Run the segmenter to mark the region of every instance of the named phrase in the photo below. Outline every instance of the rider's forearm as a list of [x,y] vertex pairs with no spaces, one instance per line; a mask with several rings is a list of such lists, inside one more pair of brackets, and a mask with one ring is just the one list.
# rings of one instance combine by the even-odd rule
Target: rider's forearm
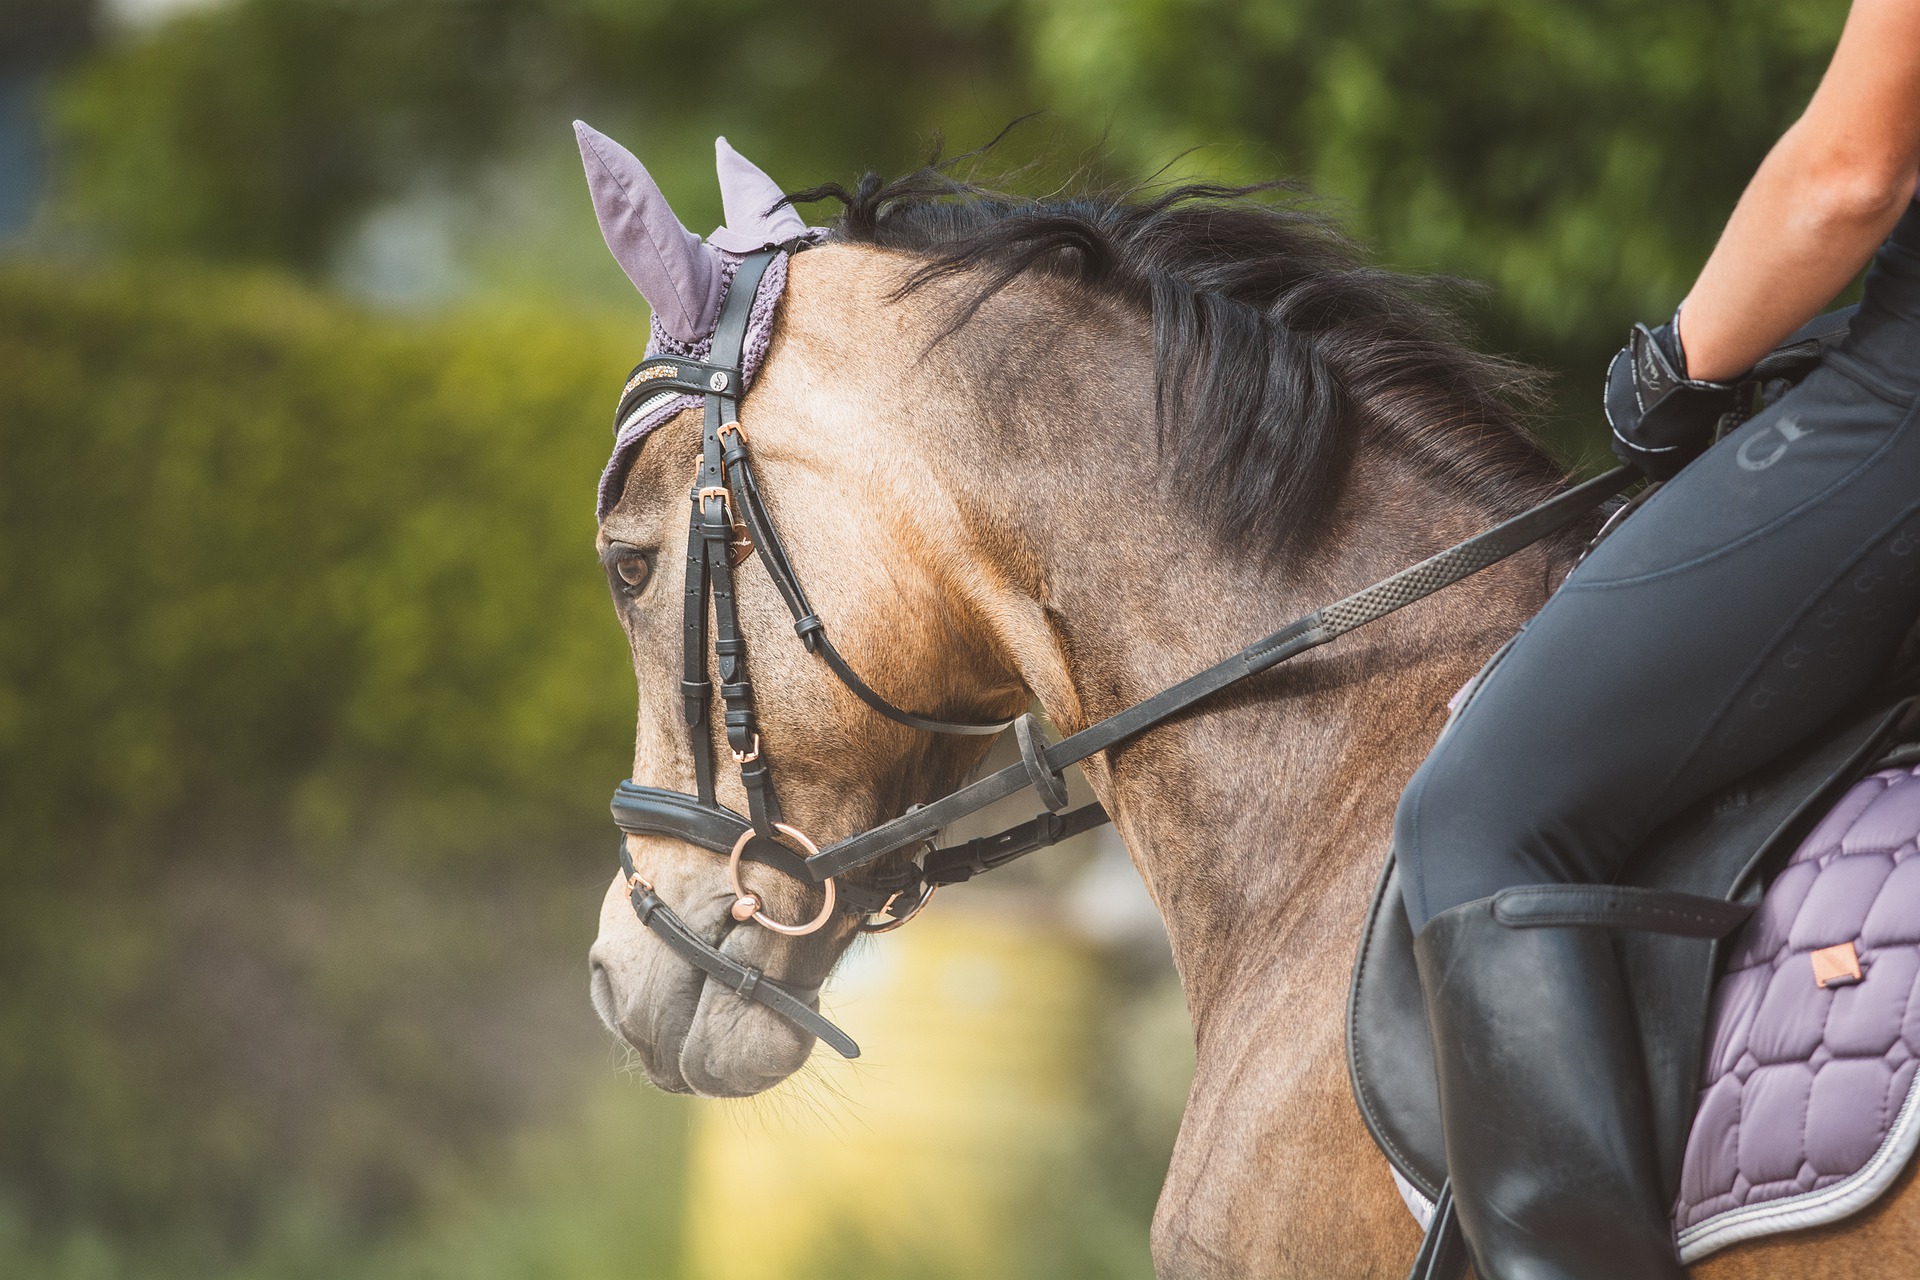
[[1690,377],[1719,381],[1737,376],[1828,303],[1855,275],[1901,215],[1913,194],[1920,157],[1920,0],[1855,0],[1832,61],[1804,115],[1773,148],[1745,192],[1681,313],[1681,336]]
[[1682,310],[1680,324],[1689,376],[1712,381],[1736,378],[1825,305],[1850,282],[1902,214],[1914,191],[1914,171],[1897,174],[1849,168],[1791,130],[1768,156],[1742,198]]

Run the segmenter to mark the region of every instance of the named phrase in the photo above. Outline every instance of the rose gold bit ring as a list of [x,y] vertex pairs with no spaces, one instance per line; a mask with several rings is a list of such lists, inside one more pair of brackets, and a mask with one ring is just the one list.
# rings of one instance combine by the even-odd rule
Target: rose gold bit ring
[[[870,921],[864,922],[859,926],[860,932],[872,934],[888,933],[912,921],[929,903],[939,885],[933,884],[927,886],[922,894],[911,910],[904,915],[875,924]],[[882,908],[882,912],[891,907],[893,899],[889,899],[888,903]]]
[[[729,856],[728,875],[735,900],[730,912],[739,921],[753,920],[769,930],[788,936],[803,936],[819,930],[830,920],[835,908],[837,892],[833,876],[824,880],[825,900],[818,916],[804,925],[789,925],[774,921],[762,913],[760,897],[745,889],[739,876],[743,851],[756,833],[750,829],[738,838]],[[808,857],[818,854],[818,847],[802,832],[784,823],[776,822],[774,826],[777,831],[802,845]]]

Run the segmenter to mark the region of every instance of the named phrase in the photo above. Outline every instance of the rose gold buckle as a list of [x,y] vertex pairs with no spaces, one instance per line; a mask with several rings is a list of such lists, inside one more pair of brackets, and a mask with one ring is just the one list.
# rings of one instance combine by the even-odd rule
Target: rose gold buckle
[[716,438],[723,439],[730,431],[744,442],[744,432],[738,420],[725,423],[716,431]]
[[731,524],[731,497],[729,489],[724,486],[710,486],[700,488],[696,491],[695,500],[697,504],[703,507],[705,502],[710,498],[719,498],[728,513]]
[[[824,880],[825,900],[818,916],[804,925],[787,925],[770,919],[762,912],[759,898],[744,888],[740,876],[740,867],[743,851],[756,833],[750,829],[739,836],[729,856],[728,878],[736,899],[729,911],[734,919],[743,923],[751,920],[772,931],[789,936],[803,936],[819,930],[830,920],[835,908],[837,892],[834,877]],[[787,824],[776,822],[773,828],[804,846],[806,856],[818,855],[818,847],[800,831]]]
[[760,736],[755,733],[751,749],[745,753],[729,748],[734,763],[741,764],[756,761],[760,755]]

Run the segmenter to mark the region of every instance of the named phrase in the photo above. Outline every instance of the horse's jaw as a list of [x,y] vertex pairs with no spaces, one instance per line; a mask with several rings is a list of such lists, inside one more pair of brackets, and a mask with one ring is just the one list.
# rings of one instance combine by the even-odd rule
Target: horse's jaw
[[[615,876],[602,903],[598,936],[589,954],[591,1000],[604,1025],[633,1048],[649,1081],[662,1090],[708,1097],[744,1097],[767,1091],[796,1072],[808,1060],[815,1038],[702,974],[652,936],[634,915],[623,878]],[[816,988],[842,948],[820,957],[817,947],[802,948],[763,929],[748,925],[731,927],[717,946],[730,957],[778,977],[791,988]],[[721,879],[716,886],[675,885],[674,899],[689,927],[710,938],[724,925],[731,897]]]

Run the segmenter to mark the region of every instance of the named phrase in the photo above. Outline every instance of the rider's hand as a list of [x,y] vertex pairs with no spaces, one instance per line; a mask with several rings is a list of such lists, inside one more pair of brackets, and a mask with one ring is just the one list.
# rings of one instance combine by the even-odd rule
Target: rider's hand
[[1613,433],[1612,446],[1615,456],[1655,480],[1668,479],[1711,444],[1718,419],[1733,406],[1735,395],[1733,384],[1688,379],[1685,352],[1674,321],[1650,329],[1643,324],[1635,325],[1627,346],[1618,351],[1608,369],[1604,408]]

